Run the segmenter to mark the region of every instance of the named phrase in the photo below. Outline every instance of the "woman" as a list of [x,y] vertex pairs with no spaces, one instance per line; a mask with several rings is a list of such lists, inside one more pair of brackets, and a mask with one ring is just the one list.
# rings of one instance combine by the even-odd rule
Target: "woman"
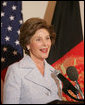
[[51,74],[54,70],[54,68],[50,65],[47,63],[45,59],[48,57],[51,46],[55,41],[55,34],[53,30],[53,27],[48,25],[47,24],[45,20],[38,18],[33,18],[29,19],[21,26],[20,31],[20,43],[23,48],[25,51],[26,55],[18,62],[11,65],[8,69],[5,80],[4,91],[4,98],[3,103],[19,104],[45,104],[50,102],[54,100],[61,100],[61,84],[60,80],[56,79],[58,81],[57,84],[56,84],[54,79],[52,78]]

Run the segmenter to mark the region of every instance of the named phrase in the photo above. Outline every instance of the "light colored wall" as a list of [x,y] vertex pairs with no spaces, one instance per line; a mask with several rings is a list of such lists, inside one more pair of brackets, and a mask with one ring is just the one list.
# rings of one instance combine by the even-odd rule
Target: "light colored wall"
[[[37,17],[44,18],[45,12],[47,8],[49,1],[22,1],[22,5],[23,19],[24,21],[28,19],[29,18],[33,17]],[[84,35],[84,1],[79,1],[81,14],[81,19],[82,25],[83,37]],[[52,1],[51,0],[51,2],[52,2]],[[52,8],[52,7],[51,6],[51,8]],[[50,12],[50,11],[49,10],[49,12]],[[49,16],[49,18],[50,18],[50,17]]]
[[80,7],[81,19],[82,25],[83,37],[84,39],[84,1],[79,1]]
[[23,15],[23,17],[24,21],[32,17],[38,17],[43,18],[45,13],[48,2],[49,1],[22,1],[23,5],[22,6],[23,11],[22,9]]

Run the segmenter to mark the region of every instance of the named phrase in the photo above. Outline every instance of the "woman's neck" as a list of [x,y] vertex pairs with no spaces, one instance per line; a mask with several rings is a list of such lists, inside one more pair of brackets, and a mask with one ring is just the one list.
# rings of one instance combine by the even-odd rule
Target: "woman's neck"
[[32,56],[31,57],[32,59],[36,65],[41,74],[44,76],[44,59],[40,59],[36,57]]
[[41,59],[32,55],[31,56],[32,60],[36,63],[34,64],[40,65],[44,65],[44,59]]

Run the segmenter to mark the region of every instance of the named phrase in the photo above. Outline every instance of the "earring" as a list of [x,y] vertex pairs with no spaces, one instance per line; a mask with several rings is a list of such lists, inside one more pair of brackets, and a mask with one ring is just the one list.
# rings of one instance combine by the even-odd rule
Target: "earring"
[[31,47],[27,47],[28,51],[30,48]]

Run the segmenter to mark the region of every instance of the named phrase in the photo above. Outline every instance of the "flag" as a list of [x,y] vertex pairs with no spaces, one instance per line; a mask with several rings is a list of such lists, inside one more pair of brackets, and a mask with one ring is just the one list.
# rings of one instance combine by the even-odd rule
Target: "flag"
[[19,30],[21,25],[23,21],[22,12],[22,1],[1,1],[1,80],[3,84],[4,79],[8,66],[12,64],[17,61],[19,61],[23,56],[23,51],[19,43],[18,37],[19,39],[20,30]]
[[[54,25],[54,29],[56,33],[56,39],[55,44],[56,45],[52,46],[48,59],[47,57],[48,64],[49,62],[55,69],[59,69],[63,75],[67,78],[68,78],[70,82],[72,82],[73,86],[74,85],[76,84],[72,81],[70,81],[70,80],[67,75],[66,72],[67,67],[71,66],[75,66],[77,68],[79,76],[78,77],[78,81],[83,92],[84,94],[84,44],[82,31],[81,20],[80,12],[79,1],[57,1],[56,4],[53,17],[52,22],[53,27]],[[65,94],[63,92],[63,99],[66,100],[71,101],[75,101],[73,100]],[[81,96],[80,97],[81,99]]]

